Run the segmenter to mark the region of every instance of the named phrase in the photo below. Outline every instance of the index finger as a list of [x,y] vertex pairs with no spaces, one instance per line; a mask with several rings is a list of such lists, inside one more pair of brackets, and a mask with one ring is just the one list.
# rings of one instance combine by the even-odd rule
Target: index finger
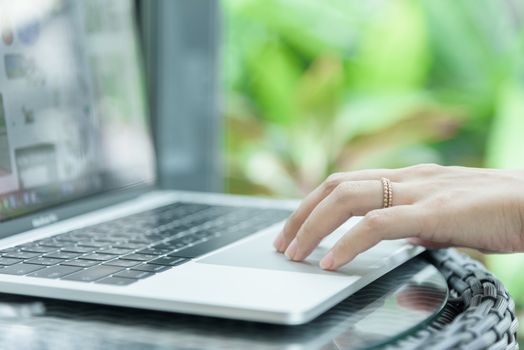
[[288,219],[283,229],[274,241],[274,246],[278,252],[284,252],[287,248],[307,218],[318,204],[326,197],[341,183],[347,181],[378,180],[384,177],[397,182],[400,180],[400,171],[396,169],[375,169],[371,170],[365,170],[343,173],[336,173],[331,175],[320,185],[316,188],[304,199],[296,210],[291,215]]

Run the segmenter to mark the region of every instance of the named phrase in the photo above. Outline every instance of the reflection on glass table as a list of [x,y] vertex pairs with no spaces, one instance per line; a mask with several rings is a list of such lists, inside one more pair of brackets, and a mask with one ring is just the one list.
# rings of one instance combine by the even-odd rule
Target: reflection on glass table
[[[385,344],[420,329],[437,316],[447,301],[448,291],[446,282],[438,270],[422,257],[417,257],[386,275],[347,299],[310,323],[299,326],[283,326],[129,309],[51,300],[43,300],[46,310],[33,306],[36,314],[30,315],[25,312],[13,312],[0,319],[0,343],[6,345],[6,349],[33,349],[37,350],[63,348],[88,349],[250,349],[357,349]],[[23,309],[25,304],[34,302],[40,299],[7,295],[0,295],[0,301]]]

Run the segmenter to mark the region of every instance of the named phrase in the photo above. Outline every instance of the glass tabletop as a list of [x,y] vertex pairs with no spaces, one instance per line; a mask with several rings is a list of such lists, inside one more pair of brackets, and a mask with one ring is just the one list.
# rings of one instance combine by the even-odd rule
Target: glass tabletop
[[[0,344],[10,344],[6,349],[34,349],[38,350],[62,348],[89,349],[266,349],[357,349],[381,346],[425,326],[441,311],[447,300],[448,290],[446,281],[437,269],[422,257],[417,257],[377,280],[309,323],[298,326],[282,326],[141,310],[7,295],[0,295],[0,301],[15,306],[12,315],[0,318]],[[34,301],[44,302],[45,309]]]

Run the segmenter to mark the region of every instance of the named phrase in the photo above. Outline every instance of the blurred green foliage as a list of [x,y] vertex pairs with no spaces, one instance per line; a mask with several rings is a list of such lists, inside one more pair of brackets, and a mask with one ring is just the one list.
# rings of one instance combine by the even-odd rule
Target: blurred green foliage
[[[331,173],[363,168],[400,167],[422,162],[475,166],[523,168],[524,162],[524,0],[223,0],[225,85],[227,133],[225,140],[227,188],[230,192],[284,196],[301,196]],[[491,256],[486,261],[503,279],[519,302],[524,305],[524,276],[519,272],[524,266],[523,258]]]

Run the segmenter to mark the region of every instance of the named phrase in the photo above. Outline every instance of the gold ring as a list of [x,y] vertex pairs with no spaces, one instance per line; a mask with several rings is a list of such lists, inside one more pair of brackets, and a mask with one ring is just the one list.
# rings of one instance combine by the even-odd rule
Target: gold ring
[[381,178],[383,189],[383,208],[387,208],[392,207],[393,203],[393,192],[392,185],[390,180],[386,178]]

